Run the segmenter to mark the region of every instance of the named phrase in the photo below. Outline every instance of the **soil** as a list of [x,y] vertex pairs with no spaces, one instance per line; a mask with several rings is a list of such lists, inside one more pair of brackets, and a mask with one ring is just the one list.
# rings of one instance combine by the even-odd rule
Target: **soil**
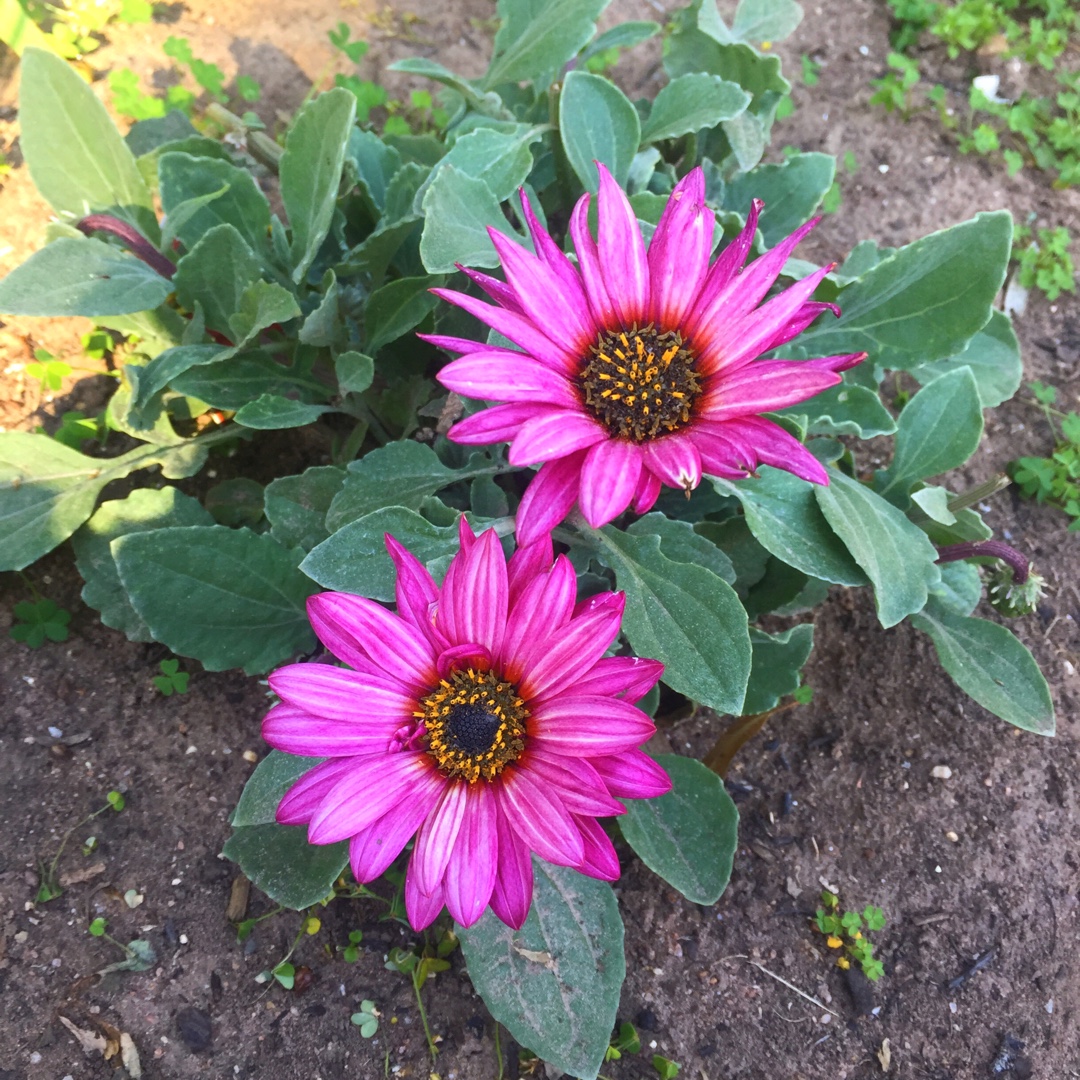
[[[999,494],[988,521],[1034,560],[1052,587],[1038,614],[1012,624],[1047,673],[1058,712],[1058,737],[1048,740],[1012,729],[963,696],[940,670],[928,640],[908,625],[882,631],[867,593],[835,589],[816,619],[816,647],[807,672],[814,702],[778,718],[742,752],[731,774],[743,821],[731,887],[713,908],[697,907],[666,888],[625,850],[618,892],[626,925],[628,973],[618,1016],[637,1024],[644,1049],[604,1067],[612,1080],[653,1076],[652,1053],[682,1063],[682,1076],[718,1080],[854,1080],[882,1075],[928,1080],[1080,1077],[1080,785],[1080,553],[1061,513]],[[443,1041],[432,1066],[408,978],[383,968],[385,952],[411,938],[371,901],[335,903],[293,957],[312,972],[304,993],[263,988],[253,979],[287,953],[300,925],[295,913],[263,921],[242,945],[225,917],[236,869],[220,857],[229,814],[259,754],[265,686],[235,673],[194,672],[187,694],[162,697],[150,683],[164,648],[128,642],[81,603],[70,548],[66,545],[25,572],[0,576],[0,823],[0,1080],[113,1076],[116,1062],[82,1050],[60,1018],[95,1032],[103,1022],[132,1036],[146,1077],[428,1077],[481,1080],[498,1076],[494,1024],[471,987],[459,956],[423,990],[430,1023]],[[865,236],[896,246],[986,209],[1009,207],[1019,220],[1080,228],[1080,197],[1027,170],[1010,180],[999,166],[959,156],[932,116],[904,122],[869,107],[869,80],[885,72],[888,20],[878,0],[811,0],[803,26],[781,47],[790,74],[805,53],[822,65],[817,87],[795,87],[796,114],[780,126],[773,146],[856,154],[857,172],[839,171],[843,203],[799,253],[820,260],[840,257]],[[426,54],[469,76],[483,70],[494,7],[480,0],[376,9],[366,0],[280,0],[275,4],[194,1],[163,5],[152,25],[110,28],[108,44],[88,59],[96,71],[127,65],[159,84],[169,70],[159,46],[169,33],[189,37],[196,55],[260,80],[265,120],[295,110],[314,79],[325,86],[336,66],[325,33],[342,19],[372,44],[365,75],[404,55]],[[109,380],[79,371],[51,396],[21,371],[36,346],[78,356],[77,321],[9,319],[0,324],[0,425],[11,431],[52,424],[63,410],[102,402]],[[1067,293],[1055,305],[1034,294],[1017,324],[1028,377],[1056,385],[1065,408],[1077,407],[1080,317]],[[808,920],[826,883],[852,908],[880,904],[889,922],[876,939],[887,974],[876,986],[848,982]],[[22,261],[38,244],[49,213],[18,164],[13,83],[0,92],[0,143],[15,166],[0,194],[0,274]],[[985,480],[1017,455],[1048,450],[1046,424],[1023,396],[989,415],[985,442],[955,484]],[[29,595],[28,581],[73,613],[69,641],[32,651],[8,638],[12,605]],[[37,867],[113,787],[126,793],[127,807],[75,828],[58,869],[74,877],[59,900],[36,906]],[[118,940],[150,940],[158,961],[145,973],[94,974],[121,954],[85,928],[100,915]],[[252,465],[272,471],[321,463],[321,446],[263,442]],[[673,750],[701,755],[721,723],[703,712],[663,730]],[[627,90],[643,94],[658,86],[657,53],[646,48],[616,69]],[[660,17],[675,2],[614,2],[604,21]],[[348,1019],[366,998],[383,1013],[378,1033],[366,1041]],[[365,932],[358,961],[349,965],[337,952],[354,928]],[[517,1049],[503,1032],[504,1076],[518,1075]],[[249,915],[270,911],[266,898],[252,891]],[[99,845],[89,857],[79,847],[93,833]]]

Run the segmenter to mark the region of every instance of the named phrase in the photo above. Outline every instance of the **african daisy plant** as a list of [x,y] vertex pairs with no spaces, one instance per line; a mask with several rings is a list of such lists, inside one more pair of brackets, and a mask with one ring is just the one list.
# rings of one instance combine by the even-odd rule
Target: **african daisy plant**
[[[995,540],[977,512],[987,491],[962,491],[946,476],[978,447],[984,412],[1015,393],[1022,373],[1016,338],[996,303],[1010,254],[1011,217],[991,212],[893,250],[865,240],[837,264],[815,265],[795,255],[835,174],[831,156],[806,152],[762,164],[777,107],[789,89],[776,57],[756,47],[792,32],[802,15],[794,0],[742,0],[729,26],[707,0],[674,13],[667,27],[635,22],[594,34],[604,0],[504,0],[487,74],[469,81],[424,58],[394,66],[438,84],[447,127],[433,135],[381,135],[356,121],[356,99],[343,87],[312,97],[276,142],[218,108],[195,129],[180,115],[139,122],[121,137],[92,89],[58,58],[28,49],[22,61],[22,149],[33,180],[55,212],[44,247],[0,282],[0,311],[21,316],[88,316],[111,334],[117,386],[100,421],[105,441],[78,450],[43,433],[0,433],[0,569],[21,570],[70,537],[86,600],[108,626],[218,669],[270,675],[265,756],[242,795],[224,851],[277,903],[303,909],[338,893],[387,896],[415,929],[453,918],[473,979],[495,1017],[557,1068],[594,1078],[608,1046],[624,970],[621,921],[611,885],[629,851],[693,902],[715,904],[731,872],[738,816],[717,772],[686,756],[653,753],[659,700],[750,720],[797,692],[814,637],[810,613],[831,588],[870,587],[884,627],[907,620],[930,637],[947,672],[981,706],[1029,732],[1053,732],[1050,694],[1031,656],[1001,623],[972,615],[983,594],[978,564],[1004,555],[1019,586],[1027,563]],[[633,101],[586,61],[617,46],[660,49],[667,80],[652,100]],[[279,461],[284,446],[307,447],[308,467],[294,476],[242,476],[248,441]],[[921,387],[902,408],[879,388],[900,373]],[[890,464],[872,469],[860,441],[871,438],[893,439]],[[155,466],[163,478],[125,494],[109,484]],[[780,633],[755,625],[768,612],[797,617]]]

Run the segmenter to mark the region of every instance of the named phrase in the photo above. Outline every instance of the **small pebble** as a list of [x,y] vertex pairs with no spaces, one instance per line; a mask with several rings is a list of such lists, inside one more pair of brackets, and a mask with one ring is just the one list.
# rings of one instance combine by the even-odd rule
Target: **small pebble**
[[950,830],[945,833],[946,839],[953,843],[957,843],[959,840],[959,835],[954,831]]
[[931,776],[936,779],[949,779],[952,775],[952,771],[950,767],[946,765],[940,765],[934,767],[931,771]]
[[244,760],[250,763],[256,763],[258,760],[258,754],[254,751],[249,749],[244,751],[242,755]]

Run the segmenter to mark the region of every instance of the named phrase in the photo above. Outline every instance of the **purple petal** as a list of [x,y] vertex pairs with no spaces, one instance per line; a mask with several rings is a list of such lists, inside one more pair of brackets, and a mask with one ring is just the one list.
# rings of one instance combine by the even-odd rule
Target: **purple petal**
[[597,246],[589,229],[588,218],[590,197],[587,192],[577,202],[571,216],[570,231],[578,258],[578,262],[589,303],[595,321],[599,329],[612,329],[618,324],[618,316],[608,292]]
[[485,409],[461,420],[450,429],[447,436],[453,441],[474,446],[513,440],[527,420],[552,416],[564,417],[570,414],[561,408],[528,402],[518,402],[500,405]]
[[437,373],[437,379],[444,386],[468,397],[505,402],[521,402],[555,405],[576,411],[581,409],[580,397],[576,389],[566,378],[534,359],[502,350],[473,353],[450,362]]
[[620,798],[642,799],[659,797],[669,792],[672,786],[670,778],[664,769],[644,751],[634,749],[617,755],[591,758],[591,763],[604,781],[611,795]]
[[318,717],[290,704],[279,704],[270,710],[263,722],[262,731],[264,741],[282,752],[313,757],[358,755],[387,752],[397,732],[404,726],[412,724],[412,718],[389,719],[335,720]]
[[596,340],[596,328],[580,285],[575,289],[568,289],[559,274],[540,259],[528,252],[504,234],[490,227],[489,234],[502,263],[508,281],[513,287],[525,314],[537,327],[549,327],[570,350],[581,351]]
[[648,252],[651,286],[651,319],[662,327],[677,327],[695,297],[707,272],[715,219],[712,211],[704,205],[704,174],[700,167],[694,169],[678,183],[672,192],[651,240]]
[[702,419],[714,422],[721,422],[732,418],[770,411],[801,402],[841,382],[841,376],[833,371],[798,361],[759,361],[722,376],[708,403],[701,411]]
[[351,759],[352,767],[337,781],[309,822],[309,842],[320,844],[334,843],[360,833],[386,813],[408,800],[416,789],[426,790],[430,774],[435,771],[431,759],[425,751],[407,751],[398,753],[370,755]]
[[660,479],[647,468],[643,468],[631,508],[634,513],[641,515],[648,513],[652,508],[660,494],[662,486]]
[[490,784],[479,782],[466,786],[466,804],[460,830],[445,875],[445,899],[447,908],[454,919],[464,927],[471,926],[479,919],[488,905],[494,888],[498,863],[497,806]]
[[580,676],[575,684],[575,694],[590,696],[620,696],[632,704],[644,697],[663,676],[664,666],[661,662],[647,658],[615,656],[601,658],[588,673]]
[[584,843],[584,856],[582,861],[576,868],[581,873],[600,880],[613,881],[618,879],[621,870],[618,858],[610,839],[599,822],[595,818],[575,815],[575,821],[581,833]]
[[579,498],[582,512],[591,527],[599,528],[613,520],[627,508],[634,497],[643,465],[643,455],[641,447],[634,443],[621,439],[608,439],[587,451],[582,465]]
[[752,445],[760,462],[789,472],[807,481],[827,486],[829,482],[828,473],[818,460],[796,439],[776,424],[761,417],[746,417],[730,421],[723,426],[734,428],[737,436]]
[[352,760],[348,758],[335,758],[316,765],[303,775],[288,791],[279,802],[275,817],[278,823],[284,825],[307,824],[322,800],[342,775],[352,767]]
[[444,335],[426,334],[416,333],[418,338],[441,349],[462,354],[486,350],[490,347],[484,342]]
[[537,640],[559,631],[570,622],[576,600],[577,580],[573,568],[566,556],[560,555],[547,573],[537,575],[524,587],[507,620],[506,632],[503,641],[503,665],[509,678],[515,678],[514,672],[520,671],[520,663],[517,659]]
[[468,783],[458,780],[447,780],[441,798],[436,807],[427,817],[417,833],[410,868],[416,873],[418,889],[429,895],[443,885],[443,878],[463,821]]
[[703,472],[707,475],[733,479],[743,478],[755,468],[758,462],[756,452],[732,422],[714,424],[701,420],[694,425],[690,433],[701,454]]
[[499,540],[494,530],[490,529],[482,534],[468,553],[458,556],[444,581],[436,623],[452,643],[476,643],[486,648],[491,656],[498,656],[506,623],[508,603],[508,584],[506,563]]
[[541,748],[531,747],[519,763],[556,796],[571,813],[593,816],[611,816],[623,814],[626,809],[610,796],[603,780],[589,762],[581,758],[554,754]]
[[353,837],[350,843],[350,862],[356,880],[361,883],[373,881],[385,873],[434,808],[447,781],[437,771],[431,770],[426,775],[422,784],[413,789],[408,799],[378,819],[361,833]]
[[516,291],[511,284],[499,280],[483,272],[457,264],[460,270],[476,283],[493,299],[504,308],[518,315],[526,315],[518,298]]
[[826,370],[836,372],[842,372],[854,367],[865,360],[869,354],[865,352],[835,355],[805,360],[801,363]]
[[369,599],[344,593],[326,592],[309,597],[307,604],[309,617],[315,626],[317,617],[321,625],[335,625],[339,634],[351,637],[386,675],[422,693],[432,685],[435,673],[433,648],[427,637],[410,624]]
[[415,869],[416,859],[415,852],[410,861],[406,876],[405,891],[406,910],[410,924],[415,931],[423,930],[435,920],[444,906],[444,890],[441,885],[431,894],[425,894],[419,890]]
[[598,242],[600,258],[608,293],[612,298],[617,316],[624,326],[643,325],[649,319],[650,274],[644,241],[634,212],[626,195],[602,163],[597,163],[599,175],[598,210],[599,217]]
[[579,275],[572,262],[541,225],[532,209],[524,188],[520,193],[523,214],[537,254],[560,279],[564,290],[575,296],[575,304],[583,309],[589,317],[589,337],[595,341],[598,330],[589,312],[588,301]]
[[762,353],[767,353],[791,340],[801,333],[825,311],[829,310],[838,318],[841,314],[841,310],[836,304],[824,302],[808,301],[765,343],[761,350]]
[[[382,728],[406,722],[416,708],[416,697],[409,689],[387,678],[380,680],[372,676],[325,664],[301,663],[279,668],[269,676],[270,686],[283,701],[315,717],[349,722],[362,728],[371,725]],[[431,664],[432,677],[427,688],[435,683],[435,667]]]
[[726,246],[711,267],[699,291],[699,296],[691,309],[686,325],[691,325],[707,306],[708,298],[720,296],[738,274],[752,246],[756,234],[759,217],[764,205],[761,200],[753,199],[747,217],[746,225],[736,238]]
[[442,643],[434,624],[434,613],[438,600],[438,590],[431,575],[415,556],[401,545],[394,537],[387,533],[383,538],[397,573],[395,590],[398,615],[422,633],[434,647],[440,648]]
[[497,796],[500,810],[507,818],[510,826],[526,844],[542,858],[557,865],[577,866],[583,858],[584,850],[581,835],[568,811],[557,799],[552,797],[523,770],[508,768],[503,771],[500,784],[493,788]]
[[669,486],[689,491],[698,486],[702,474],[700,454],[691,438],[680,433],[647,442],[644,446],[644,466]]
[[537,540],[528,545],[519,544],[508,561],[509,608],[512,611],[523,591],[536,575],[548,572],[553,563],[553,547],[550,533],[545,533]]
[[490,902],[493,911],[506,925],[519,930],[525,923],[531,903],[533,888],[533,876],[531,855],[527,846],[523,844],[503,812],[496,798],[497,808],[498,868]]
[[605,697],[575,695],[558,697],[534,709],[529,722],[530,734],[537,744],[553,753],[566,755],[599,756],[615,754],[639,747],[655,733],[655,726],[649,717],[634,706],[622,700]]
[[431,292],[450,303],[462,308],[519,346],[538,362],[554,370],[570,374],[575,373],[579,365],[579,358],[549,338],[527,318],[512,311],[486,304],[480,300],[452,290],[432,288]]
[[586,451],[579,452],[544,464],[530,483],[523,496],[516,515],[516,535],[518,544],[524,546],[533,544],[559,524],[571,510],[578,498],[581,467]]
[[539,416],[533,416],[524,422],[513,439],[508,456],[512,465],[524,466],[561,458],[580,450],[588,448],[609,437],[607,429],[594,418],[585,414],[566,411],[553,412]]
[[573,685],[582,674],[591,670],[618,634],[625,601],[623,594],[609,594],[612,602],[607,605],[595,607],[576,617],[556,634],[538,640],[528,654],[521,654],[519,687],[526,700],[534,701],[545,695],[558,694],[565,688]]
[[486,670],[490,667],[493,658],[488,649],[475,643],[465,643],[445,650],[439,655],[437,666],[440,679],[449,679],[451,674],[456,670],[467,668],[479,668]]

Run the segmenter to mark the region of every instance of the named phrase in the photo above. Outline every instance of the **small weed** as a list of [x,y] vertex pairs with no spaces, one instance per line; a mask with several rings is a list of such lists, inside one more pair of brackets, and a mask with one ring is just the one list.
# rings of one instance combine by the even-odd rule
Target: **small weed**
[[353,963],[358,960],[360,951],[359,946],[363,939],[363,932],[360,930],[354,930],[349,933],[348,938],[349,944],[343,947],[339,947],[342,957],[346,962]]
[[1048,300],[1053,301],[1059,297],[1062,291],[1075,292],[1075,267],[1069,250],[1071,243],[1070,233],[1066,227],[1040,228],[1034,238],[1030,228],[1019,226],[1014,233],[1013,258],[1018,264],[1019,283],[1025,288],[1037,288],[1044,292]]
[[801,59],[801,68],[802,80],[805,86],[812,87],[818,85],[821,68],[821,64],[817,63],[808,54],[802,54]]
[[149,941],[138,939],[132,941],[125,945],[107,933],[107,920],[101,916],[90,921],[87,928],[90,935],[97,938],[103,938],[118,948],[124,955],[124,960],[110,964],[98,971],[98,975],[113,972],[123,971],[138,972],[148,970],[157,962],[156,953]]
[[883,964],[873,957],[873,946],[866,934],[883,929],[886,923],[882,909],[869,904],[861,913],[846,910],[841,913],[837,894],[825,889],[821,895],[823,907],[817,909],[814,922],[818,930],[826,935],[828,948],[843,950],[836,963],[844,970],[850,968],[852,959],[858,963],[866,977],[872,981],[877,981],[884,972]]
[[1028,384],[1035,401],[1041,408],[1053,435],[1055,446],[1048,457],[1021,457],[1007,465],[1007,472],[1025,496],[1061,509],[1073,520],[1068,531],[1080,531],[1080,416],[1075,412],[1065,413],[1052,407],[1057,401],[1056,389],[1038,382]]
[[[273,968],[262,971],[255,978],[256,983],[267,984],[273,979],[285,990],[297,990],[301,972],[310,972],[304,968],[297,969],[290,961],[293,954],[305,936],[312,936],[318,933],[321,928],[321,920],[315,916],[308,915],[303,918],[298,933],[286,955]],[[246,939],[251,929],[260,919],[253,919],[240,924],[238,928],[238,940],[242,940],[241,932]],[[268,918],[280,912],[282,907],[260,918]],[[243,927],[247,927],[247,932],[243,933]]]
[[617,1035],[611,1041],[605,1053],[605,1062],[619,1060],[626,1053],[636,1054],[640,1052],[641,1046],[640,1038],[634,1026],[628,1022],[623,1022],[619,1027]]
[[886,63],[891,70],[882,77],[871,81],[871,85],[876,89],[870,100],[871,105],[881,105],[888,112],[899,112],[903,119],[908,119],[914,113],[914,97],[913,92],[921,77],[917,62],[901,53],[889,52]]
[[657,1073],[662,1080],[673,1080],[681,1072],[681,1065],[660,1055],[654,1055],[652,1059],[652,1064]]
[[58,359],[46,349],[39,348],[34,351],[35,361],[26,365],[25,370],[29,377],[39,380],[44,390],[53,391],[60,391],[62,384],[62,380],[73,372],[72,366]]
[[174,693],[183,694],[188,691],[189,673],[179,670],[179,660],[175,659],[161,660],[159,667],[161,674],[152,678],[153,684],[162,695],[168,697]]
[[[110,809],[118,813],[122,811],[126,804],[124,796],[118,790],[112,790],[107,793],[105,805],[92,812],[74,825],[64,834],[56,854],[48,866],[39,861],[39,887],[35,897],[35,903],[46,903],[62,895],[63,890],[58,881],[57,872],[59,861],[71,835],[88,822]],[[83,847],[84,856],[90,854],[97,846],[97,839],[91,836]],[[104,930],[104,923],[102,919],[102,933]]]
[[23,601],[14,605],[13,611],[16,621],[9,631],[10,638],[25,643],[30,649],[37,649],[47,640],[59,643],[67,640],[69,636],[68,624],[71,618],[70,612],[61,608],[51,599],[40,598],[35,601]]
[[[54,440],[79,452],[85,441],[98,438],[104,433],[104,424],[101,417],[88,417],[79,410],[64,411],[61,417],[61,425],[52,436]],[[46,433],[40,425],[34,429],[38,433]]]
[[350,1022],[358,1027],[363,1038],[370,1039],[378,1032],[379,1020],[382,1014],[376,1007],[373,1001],[364,998],[360,1005],[360,1010],[351,1015]]
[[432,1061],[436,1058],[438,1051],[437,1038],[432,1035],[420,993],[428,978],[451,967],[447,957],[458,947],[458,939],[448,927],[425,932],[425,942],[409,950],[398,947],[391,950],[384,966],[389,970],[395,970],[410,975]]

